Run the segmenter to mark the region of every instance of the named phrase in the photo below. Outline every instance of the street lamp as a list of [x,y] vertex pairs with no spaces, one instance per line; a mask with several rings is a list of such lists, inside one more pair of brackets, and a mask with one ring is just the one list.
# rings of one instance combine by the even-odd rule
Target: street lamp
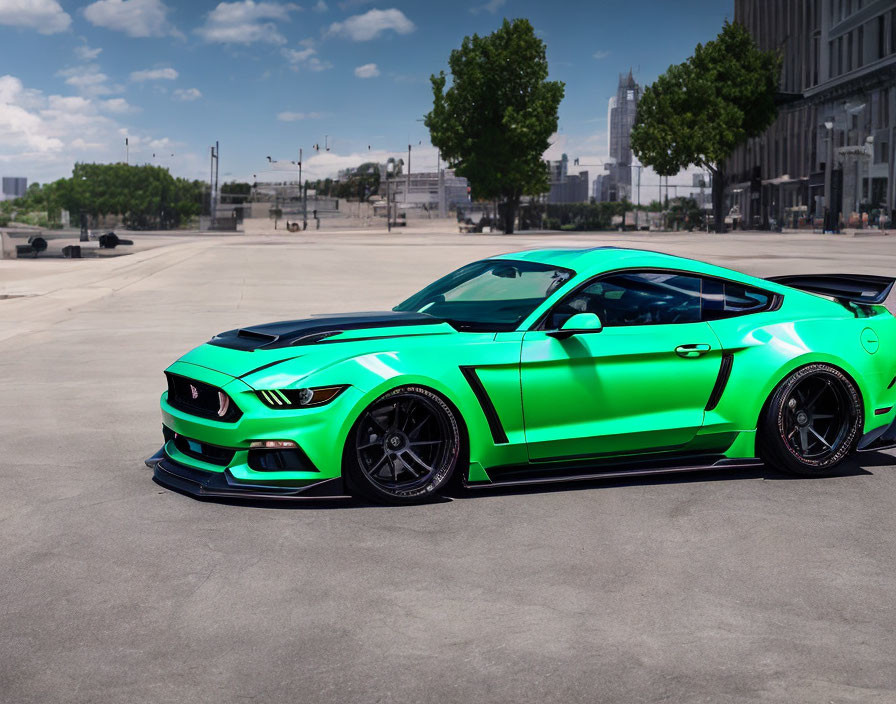
[[823,232],[834,232],[833,214],[833,210],[831,206],[832,190],[833,150],[833,132],[834,124],[833,120],[825,120],[824,125],[828,132],[827,137],[827,141],[828,147],[825,168],[824,205],[824,221]]
[[[307,208],[306,189],[303,188],[302,179],[303,149],[299,147],[299,154],[298,161],[289,160],[288,163],[297,166],[298,170],[298,196],[302,206],[303,222],[303,230],[307,230]],[[271,165],[281,163],[279,160],[273,160],[271,156],[266,156],[267,160]]]
[[[864,198],[866,203],[868,203],[869,210],[868,214],[870,219],[871,201],[872,179],[873,151],[874,135],[869,135],[865,141],[867,146],[868,156],[867,155],[868,163],[867,196]],[[866,191],[864,182],[862,185],[862,195],[865,196]]]
[[387,218],[387,231],[391,234],[391,202],[390,197],[391,193],[390,184],[390,176],[393,174],[395,163],[393,159],[386,162],[386,190],[387,212],[386,214]]

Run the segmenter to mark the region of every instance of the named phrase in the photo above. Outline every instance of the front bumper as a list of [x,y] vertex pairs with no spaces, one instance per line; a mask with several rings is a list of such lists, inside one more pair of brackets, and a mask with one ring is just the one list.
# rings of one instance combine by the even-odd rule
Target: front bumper
[[[233,482],[251,487],[258,486],[287,487],[291,490],[341,476],[344,444],[364,392],[350,386],[329,404],[305,409],[273,409],[264,404],[254,389],[241,380],[207,369],[183,362],[176,362],[168,369],[171,373],[202,382],[224,391],[242,412],[238,419],[228,422],[198,416],[170,403],[167,392],[161,395],[162,422],[165,429],[182,438],[185,442],[202,444],[204,448],[191,448],[172,441],[169,435],[164,436],[168,461],[203,473],[222,474],[226,471]],[[252,461],[251,446],[255,441],[282,440],[295,442],[306,461],[298,465],[284,465],[278,469],[272,466],[264,467]]]
[[154,469],[154,480],[165,486],[189,494],[198,498],[230,498],[264,500],[334,499],[348,497],[341,477],[312,481],[301,486],[282,486],[254,484],[247,484],[238,480],[226,469],[222,472],[202,470],[177,462],[166,454],[163,447],[152,457],[146,460],[146,465]]

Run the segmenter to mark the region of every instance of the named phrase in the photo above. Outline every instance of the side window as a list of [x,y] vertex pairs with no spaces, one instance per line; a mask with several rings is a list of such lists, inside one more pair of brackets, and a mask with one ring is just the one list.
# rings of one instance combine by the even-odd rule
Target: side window
[[555,307],[545,325],[553,329],[559,328],[572,315],[583,312],[597,313],[605,327],[661,324],[692,323],[701,321],[701,278],[670,272],[653,272],[647,271],[612,274],[599,279],[572,293]]
[[774,297],[766,292],[734,282],[712,279],[705,279],[703,286],[703,320],[715,320],[768,310],[772,305]]

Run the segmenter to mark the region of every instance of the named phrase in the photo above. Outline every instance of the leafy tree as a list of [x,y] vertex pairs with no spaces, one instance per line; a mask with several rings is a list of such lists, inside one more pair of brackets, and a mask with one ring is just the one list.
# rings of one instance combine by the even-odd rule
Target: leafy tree
[[677,197],[670,201],[668,216],[668,226],[677,229],[685,229],[690,231],[696,228],[702,228],[704,215],[703,211],[699,206],[695,199],[687,197]]
[[469,179],[474,199],[501,199],[505,233],[513,233],[515,215],[522,195],[535,195],[549,191],[548,173],[542,160],[550,135],[557,130],[559,105],[564,95],[564,83],[550,80],[544,42],[537,37],[531,24],[526,19],[506,20],[492,35],[465,37],[460,49],[452,51],[448,61],[453,83],[446,91],[447,80],[444,71],[432,76],[433,108],[425,117],[431,140],[457,174]]
[[25,196],[13,202],[13,207],[19,212],[46,212],[50,222],[58,221],[60,210],[64,208],[71,213],[73,222],[77,222],[82,212],[95,219],[107,215],[122,215],[127,227],[141,229],[156,228],[169,229],[200,213],[205,183],[172,177],[165,168],[154,166],[131,166],[124,164],[89,164],[77,163],[74,168],[72,177],[44,185],[32,184]]
[[726,22],[718,38],[696,48],[693,56],[684,63],[672,66],[645,90],[639,102],[636,120],[631,137],[633,151],[643,163],[651,166],[660,176],[671,176],[692,164],[706,169],[712,173],[713,210],[716,230],[722,232],[724,225],[723,200],[725,184],[725,161],[739,144],[762,133],[774,120],[777,114],[775,99],[780,71],[780,59],[777,54],[760,50],[748,32],[740,25]]

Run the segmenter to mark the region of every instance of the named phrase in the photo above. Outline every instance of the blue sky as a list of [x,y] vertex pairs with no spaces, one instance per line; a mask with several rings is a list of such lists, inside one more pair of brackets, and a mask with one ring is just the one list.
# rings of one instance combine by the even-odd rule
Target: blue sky
[[[222,180],[274,179],[265,157],[294,161],[301,146],[310,177],[333,175],[338,168],[403,152],[413,143],[412,170],[435,168],[436,153],[420,120],[432,104],[428,76],[446,67],[448,54],[467,34],[492,32],[504,18],[527,17],[546,44],[551,76],[567,83],[558,129],[547,157],[565,152],[590,164],[606,157],[607,100],[615,91],[619,73],[633,68],[640,83],[649,83],[670,64],[688,58],[696,43],[713,38],[733,11],[733,0],[644,0],[634,1],[457,0],[453,2],[345,0],[291,2],[139,0],[0,0],[0,175],[23,175],[41,182],[70,174],[74,161],[113,161],[125,159],[125,136],[130,142],[130,163],[160,163],[181,177],[208,178],[208,146],[220,139]],[[327,140],[331,151],[313,151]]]

